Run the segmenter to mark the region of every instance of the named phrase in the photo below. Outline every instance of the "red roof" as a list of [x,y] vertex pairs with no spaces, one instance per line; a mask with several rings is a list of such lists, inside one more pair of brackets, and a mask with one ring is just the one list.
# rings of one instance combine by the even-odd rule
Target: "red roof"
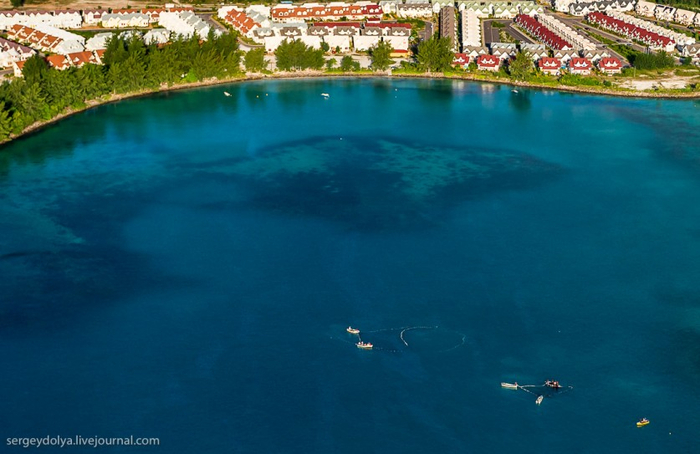
[[65,56],[61,55],[51,55],[45,58],[50,66],[59,70],[68,68],[70,66],[70,62]]
[[588,14],[587,19],[590,22],[599,25],[604,28],[617,32],[631,38],[640,40],[651,46],[664,47],[674,43],[673,39],[658,34],[619,19],[597,12]]
[[79,67],[85,64],[89,63],[93,63],[93,56],[92,52],[86,51],[82,51],[84,52],[80,52],[72,53],[68,54],[67,57],[73,66]]
[[592,64],[590,60],[586,58],[573,57],[569,62],[569,68],[572,70],[578,70],[580,71],[585,70],[589,70],[592,68]]
[[561,66],[561,62],[558,58],[548,57],[543,57],[538,60],[538,66],[540,70],[547,71],[551,71],[558,70]]
[[500,58],[496,56],[492,55],[479,55],[476,62],[479,67],[495,68],[500,66]]
[[374,16],[378,18],[383,14],[382,8],[378,5],[374,4],[365,6],[353,5],[340,6],[336,5],[313,6],[299,5],[301,6],[281,5],[272,6],[270,13],[272,18],[300,18],[302,19],[316,17],[327,17],[331,18],[352,17],[363,16],[361,17]]
[[598,66],[602,71],[619,70],[622,68],[622,64],[620,60],[610,57],[604,57],[598,62]]
[[566,41],[542,24],[529,15],[520,14],[515,17],[514,21],[523,28],[550,48],[557,50],[561,49],[572,48],[571,44]]
[[310,25],[317,27],[327,27],[331,28],[336,27],[350,27],[361,28],[362,23],[358,22],[317,22]]
[[468,64],[470,59],[469,55],[464,53],[455,53],[453,59],[453,65],[457,65],[464,66]]

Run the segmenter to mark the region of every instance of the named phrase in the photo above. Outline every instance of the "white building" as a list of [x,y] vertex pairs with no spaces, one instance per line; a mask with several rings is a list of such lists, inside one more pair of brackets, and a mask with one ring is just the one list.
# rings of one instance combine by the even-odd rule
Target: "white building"
[[351,45],[351,40],[350,36],[343,36],[329,35],[323,37],[323,41],[326,42],[331,50],[339,49],[341,53],[345,53],[350,51]]
[[146,32],[143,36],[143,40],[146,45],[159,44],[165,44],[169,42],[171,33],[165,29],[153,29]]
[[361,36],[353,36],[353,46],[356,51],[367,51],[378,44],[380,40],[380,36],[359,35]]
[[100,49],[107,49],[107,43],[112,37],[114,33],[108,32],[99,33],[88,39],[85,44],[85,50],[92,51]]
[[481,22],[476,12],[470,10],[466,10],[461,12],[461,27],[462,47],[469,46],[481,46]]
[[394,50],[407,51],[409,47],[409,38],[406,36],[383,36],[382,39],[385,42],[389,43]]

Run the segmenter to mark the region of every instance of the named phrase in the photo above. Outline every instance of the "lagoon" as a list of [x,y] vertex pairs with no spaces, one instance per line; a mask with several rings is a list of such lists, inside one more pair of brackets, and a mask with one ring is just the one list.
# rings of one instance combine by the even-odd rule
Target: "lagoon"
[[[304,452],[502,452],[549,453],[692,452],[697,443],[700,358],[700,103],[696,101],[641,100],[579,95],[459,81],[376,79],[261,81],[162,94],[98,107],[6,145],[0,152],[0,349],[6,368],[0,376],[1,419],[4,437],[43,436],[160,437],[161,447],[107,448],[111,452]],[[552,378],[574,389],[535,405],[535,395],[500,388],[500,381],[537,384]],[[344,328],[358,326],[379,349],[361,352]],[[388,328],[438,325],[439,329],[407,332],[408,347]],[[634,423],[644,416],[652,423],[638,430]]]

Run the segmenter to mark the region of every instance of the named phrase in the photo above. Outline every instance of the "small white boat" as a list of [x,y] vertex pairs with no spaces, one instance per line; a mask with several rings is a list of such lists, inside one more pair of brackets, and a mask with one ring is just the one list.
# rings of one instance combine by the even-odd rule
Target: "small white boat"
[[321,93],[321,96],[327,99],[331,96],[327,93]]
[[501,385],[502,388],[509,389],[517,390],[519,387],[519,386],[516,381],[514,384],[502,382]]
[[231,94],[225,91],[224,90],[224,94],[226,97],[230,97],[231,95]]
[[541,395],[536,399],[536,404],[539,405],[542,403],[544,397],[545,396]]
[[372,344],[368,342],[366,343],[361,341],[357,343],[356,344],[357,348],[361,349],[370,350],[373,348],[373,344]]
[[511,89],[512,93],[518,94],[516,93],[519,93],[517,89],[513,89],[512,91]]
[[356,335],[360,333],[360,330],[358,329],[353,328],[349,326],[346,330],[348,333],[352,334],[356,334]]

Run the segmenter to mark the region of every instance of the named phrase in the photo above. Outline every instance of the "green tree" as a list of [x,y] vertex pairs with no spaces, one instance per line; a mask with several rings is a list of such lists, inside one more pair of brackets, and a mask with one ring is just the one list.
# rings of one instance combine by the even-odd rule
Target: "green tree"
[[5,108],[5,102],[0,102],[0,141],[5,140],[8,138],[12,131],[12,119],[10,110]]
[[434,71],[439,72],[449,69],[454,58],[454,53],[452,52],[450,39],[445,37],[441,38],[435,36],[430,39],[422,41],[418,46],[418,53],[417,58],[419,66],[422,70],[430,72]]
[[340,67],[341,71],[346,72],[350,72],[356,70],[355,63],[358,63],[353,60],[351,56],[347,55],[341,59]]
[[267,64],[265,60],[265,48],[256,48],[246,52],[244,59],[244,64],[247,71],[252,72],[259,72],[266,68]]
[[36,54],[26,60],[22,72],[25,81],[30,84],[41,82],[49,71],[49,68],[44,58],[37,54]]
[[533,64],[531,59],[529,53],[525,52],[520,52],[508,63],[508,72],[513,79],[520,80],[527,80],[533,72]]
[[301,40],[284,40],[278,47],[275,52],[275,54],[277,61],[277,68],[283,71],[287,71],[304,69],[303,67],[304,61],[304,57],[307,47]]
[[103,58],[104,64],[109,67],[116,63],[118,63],[126,60],[129,55],[126,49],[126,45],[124,39],[113,33],[112,37],[107,40],[107,46]]
[[114,64],[109,68],[108,75],[109,81],[115,92],[120,93],[125,93],[139,90],[145,86],[146,78],[146,70],[144,64],[139,61],[133,56],[124,61]]
[[24,0],[11,0],[11,4],[13,8],[18,8],[23,6],[24,4]]
[[326,70],[330,71],[331,70],[336,66],[337,62],[338,61],[334,58],[332,58],[327,60],[325,66],[326,66]]
[[39,83],[35,83],[29,84],[25,83],[21,88],[19,94],[18,101],[16,105],[23,117],[26,125],[38,120],[45,120],[50,118],[48,106],[46,102],[46,98],[41,89]]
[[389,42],[384,41],[380,41],[377,45],[370,49],[371,63],[373,69],[383,71],[387,70],[393,63],[393,60],[391,58],[391,54],[393,51],[393,49]]

